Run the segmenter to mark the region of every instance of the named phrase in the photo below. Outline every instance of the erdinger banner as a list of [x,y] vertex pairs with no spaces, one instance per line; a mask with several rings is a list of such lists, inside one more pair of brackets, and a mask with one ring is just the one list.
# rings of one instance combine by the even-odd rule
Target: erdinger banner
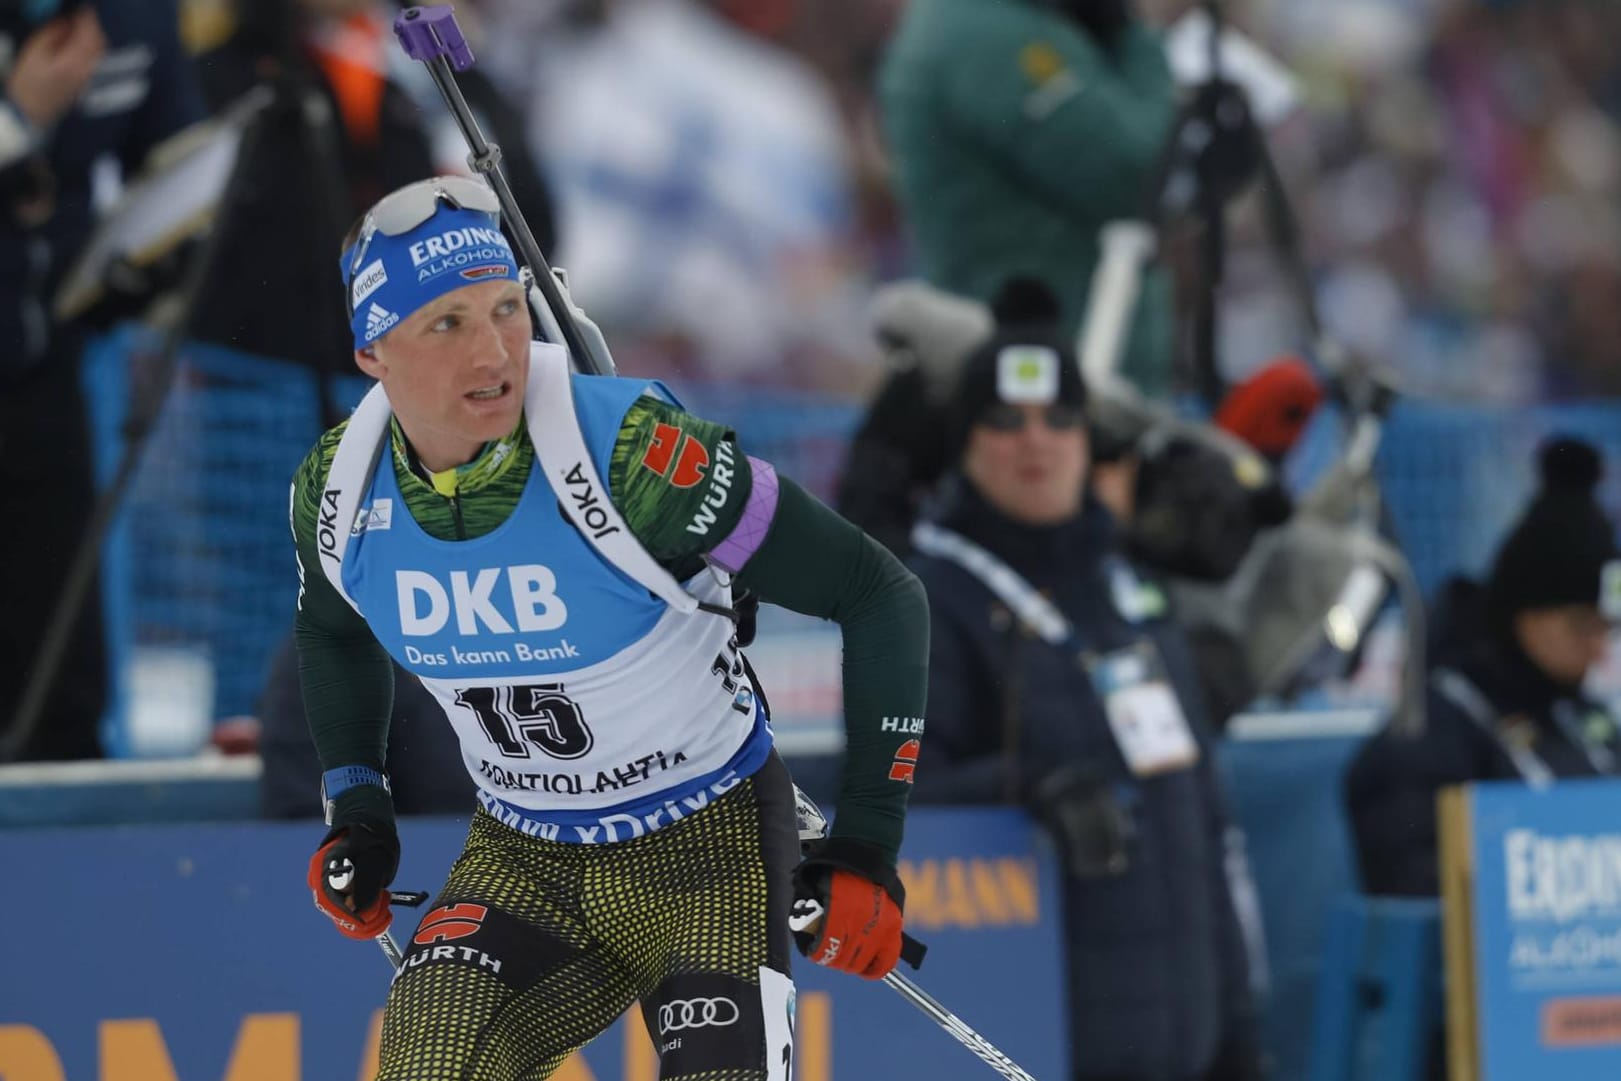
[[[368,1081],[375,1073],[380,1015],[392,973],[374,944],[343,939],[312,906],[304,868],[323,827],[313,823],[243,823],[0,831],[0,868],[50,886],[48,904],[11,891],[0,926],[0,1081]],[[1014,812],[918,809],[909,816],[901,873],[907,885],[907,927],[932,947],[917,982],[1038,1078],[1067,1077],[1056,887],[1052,865],[1025,818]],[[795,959],[795,1013],[795,1081],[991,1076],[969,1051],[888,988]],[[431,902],[419,910],[395,909],[394,931],[399,940],[434,946],[429,963],[466,964],[505,977],[523,972],[522,944],[503,931],[501,913],[471,904],[440,906]],[[658,1075],[655,1045],[637,1009],[555,1073],[553,1081],[653,1081]],[[437,890],[465,838],[466,822],[403,820],[400,888]],[[726,1025],[736,1005],[722,988],[668,1005],[652,1020],[659,1045],[670,1049],[696,1029]]]
[[1621,1075],[1621,781],[1568,781],[1544,788],[1491,783],[1446,791],[1442,797],[1442,866],[1449,992],[1448,1021],[1453,1081],[1517,1081],[1528,1078],[1557,1078],[1561,1081],[1612,1081]]

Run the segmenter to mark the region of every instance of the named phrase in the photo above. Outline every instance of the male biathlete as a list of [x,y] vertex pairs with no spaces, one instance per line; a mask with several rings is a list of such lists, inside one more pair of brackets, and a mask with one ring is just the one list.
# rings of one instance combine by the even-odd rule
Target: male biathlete
[[[544,1078],[638,999],[661,1058],[660,1077],[743,1081],[786,1078],[792,1045],[789,908],[796,899],[815,898],[827,914],[807,948],[813,961],[875,979],[890,971],[901,949],[903,890],[894,870],[923,720],[929,621],[921,587],[883,548],[737,445],[732,431],[688,414],[655,382],[571,374],[562,348],[532,341],[531,315],[493,193],[479,181],[445,177],[406,186],[377,203],[347,239],[341,261],[359,369],[379,382],[350,419],[325,434],[295,474],[290,505],[302,584],[296,628],[304,696],[322,768],[329,831],[308,866],[316,904],[351,938],[374,938],[390,926],[389,893],[400,850],[383,763],[394,659],[424,682],[458,734],[464,767],[478,784],[478,809],[448,881],[411,939],[385,1008],[379,1081],[512,1081]],[[766,601],[841,624],[847,756],[832,833],[801,862],[791,779],[775,753],[764,701],[737,643],[733,598],[746,589]]]

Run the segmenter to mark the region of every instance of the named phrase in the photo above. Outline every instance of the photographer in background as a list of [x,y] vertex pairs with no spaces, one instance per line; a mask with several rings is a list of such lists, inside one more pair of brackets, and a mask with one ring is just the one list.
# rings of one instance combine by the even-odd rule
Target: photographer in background
[[[56,287],[91,233],[94,220],[92,173],[99,160],[109,157],[131,175],[157,143],[203,116],[189,61],[180,48],[173,0],[150,0],[146,3],[0,0],[0,344],[0,514],[27,527],[9,530],[0,546],[0,592],[6,597],[6,619],[0,622],[0,726],[9,726],[94,504],[90,441],[79,371],[85,328],[54,323],[50,313]],[[22,757],[42,760],[100,756],[98,727],[107,687],[98,595],[93,591],[82,607],[62,668]]]
[[[1151,188],[1177,112],[1177,93],[1159,36],[1136,20],[1129,0],[933,0],[909,4],[884,60],[879,88],[884,130],[920,276],[946,291],[988,302],[1001,283],[1018,275],[1042,281],[1060,300],[1060,333],[1073,341],[1100,255],[1099,229],[1110,222],[1149,215]],[[1171,390],[1174,326],[1170,279],[1162,268],[1145,273],[1119,371],[1147,397],[1161,399]]]
[[1187,642],[1167,614],[1166,594],[1126,556],[1115,520],[1087,484],[1092,464],[1085,420],[1087,393],[1066,338],[1055,330],[1056,304],[1039,284],[1015,281],[996,300],[997,330],[966,362],[949,400],[949,472],[941,502],[914,533],[912,566],[929,594],[931,617],[929,731],[917,772],[916,799],[952,803],[1009,803],[1026,807],[1052,834],[1064,864],[1064,924],[1068,947],[1069,1030],[1076,1081],[1244,1081],[1263,1076],[1245,937],[1234,896],[1249,878],[1227,864],[1241,865],[1212,758],[1211,731]]
[[[1274,467],[1245,439],[1177,416],[1120,381],[1089,389],[1086,412],[1090,467],[1084,476],[1091,492],[1112,514],[1122,552],[1159,577],[1181,583],[1215,584],[1231,578],[1263,531],[1287,520],[1293,507]],[[873,329],[891,370],[855,434],[837,488],[837,509],[901,557],[911,551],[911,529],[954,464],[951,425],[952,395],[968,361],[992,334],[992,316],[985,306],[913,280],[883,287],[872,304]],[[1189,627],[1212,726],[1219,729],[1256,695],[1256,684],[1239,644],[1213,627]],[[1049,327],[1071,360],[1067,339]],[[1255,412],[1265,417],[1277,411],[1269,405]]]

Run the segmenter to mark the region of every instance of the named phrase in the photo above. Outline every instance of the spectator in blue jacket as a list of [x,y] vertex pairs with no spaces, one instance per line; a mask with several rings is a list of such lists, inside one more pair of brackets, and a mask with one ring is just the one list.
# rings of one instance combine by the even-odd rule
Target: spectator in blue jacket
[[1057,305],[1040,287],[1021,282],[1004,290],[996,303],[997,331],[967,362],[953,396],[954,469],[938,506],[915,531],[913,567],[929,593],[932,622],[928,734],[917,773],[916,798],[959,803],[1010,803],[1028,806],[1053,834],[1065,866],[1064,911],[1073,1074],[1077,1081],[1221,1081],[1262,1076],[1247,952],[1227,872],[1228,821],[1212,758],[1211,739],[1189,648],[1168,616],[1165,595],[1120,553],[1114,522],[1088,490],[1089,452],[1083,417],[1086,392],[1073,356],[1057,332]]
[[[109,157],[132,174],[156,144],[204,115],[188,59],[180,48],[174,0],[41,0],[26,4],[0,3],[0,338],[0,513],[12,524],[0,542],[0,593],[5,598],[6,618],[0,622],[0,730],[8,726],[94,504],[90,444],[79,372],[83,329],[53,322],[50,312],[57,287],[93,228],[92,176],[95,163]],[[66,658],[33,736],[21,750],[25,758],[78,758],[99,756],[98,726],[107,684],[98,601],[93,595],[83,606]]]

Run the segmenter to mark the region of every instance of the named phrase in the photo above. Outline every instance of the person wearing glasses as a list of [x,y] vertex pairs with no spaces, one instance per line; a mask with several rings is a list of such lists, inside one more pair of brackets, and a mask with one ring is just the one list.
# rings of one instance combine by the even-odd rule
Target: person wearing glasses
[[1073,1077],[1089,1081],[1218,1081],[1262,1075],[1247,951],[1233,884],[1228,880],[1229,823],[1212,757],[1210,730],[1189,646],[1169,616],[1165,593],[1124,556],[1115,521],[1091,490],[1086,393],[1054,296],[1032,279],[1014,279],[996,296],[994,331],[966,362],[950,397],[952,469],[935,507],[913,531],[911,564],[930,601],[929,738],[922,749],[916,796],[921,801],[1024,805],[1050,831],[1062,857]]
[[[389,890],[401,852],[383,764],[394,660],[423,681],[454,730],[477,797],[465,849],[411,939],[388,999],[381,1040],[380,1081],[545,1077],[638,1000],[661,1059],[660,1076],[786,1077],[792,1049],[791,912],[823,911],[795,943],[815,961],[876,980],[893,968],[900,950],[904,892],[894,870],[923,722],[929,614],[919,584],[890,554],[737,444],[731,431],[687,413],[659,383],[571,373],[562,347],[535,342],[523,284],[492,193],[479,181],[444,178],[412,184],[379,201],[346,239],[341,261],[357,366],[378,383],[349,420],[325,434],[295,474],[290,505],[302,584],[296,630],[302,684],[330,826],[307,873],[317,906],[349,937],[374,938],[390,927]],[[733,601],[741,591],[842,624],[848,754],[833,830],[801,862],[792,782],[773,748],[766,702],[739,647]]]

